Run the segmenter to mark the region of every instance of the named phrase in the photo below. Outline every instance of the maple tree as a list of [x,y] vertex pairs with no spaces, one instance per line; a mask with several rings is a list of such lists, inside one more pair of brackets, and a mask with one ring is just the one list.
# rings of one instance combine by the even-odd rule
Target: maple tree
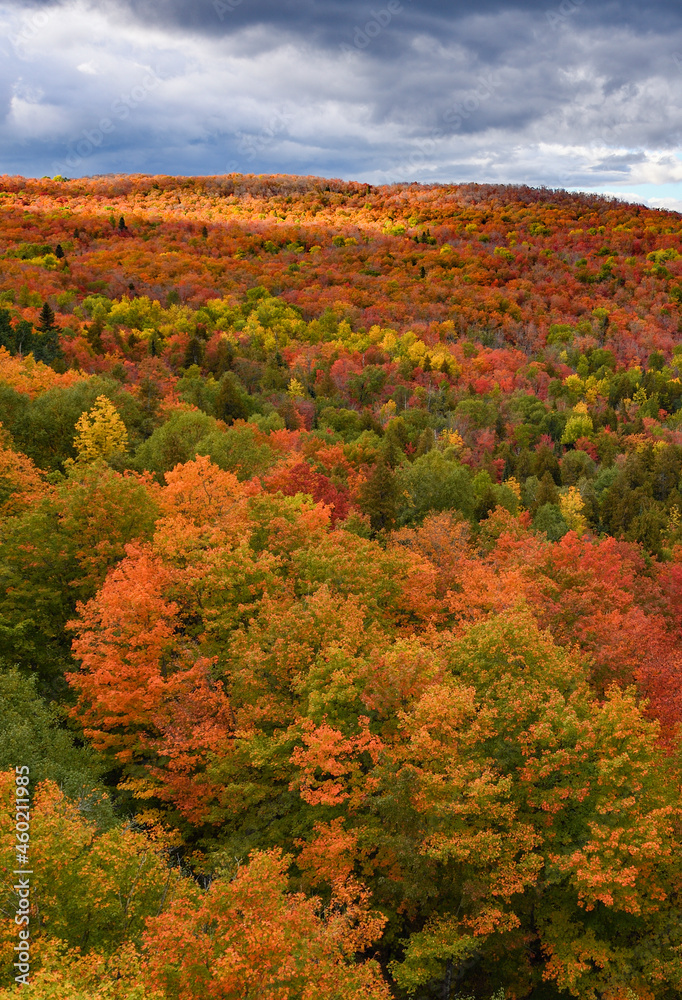
[[376,961],[354,962],[355,953],[364,951],[379,935],[386,918],[367,909],[367,893],[351,885],[337,884],[323,915],[321,900],[287,892],[287,858],[275,851],[252,855],[231,880],[216,879],[206,894],[189,887],[185,896],[176,898],[166,914],[149,921],[145,940],[151,981],[162,986],[168,998],[199,998],[210,996],[239,1000],[263,997],[273,1000],[308,1000],[323,990],[326,995],[358,1000],[388,1000],[390,994]]

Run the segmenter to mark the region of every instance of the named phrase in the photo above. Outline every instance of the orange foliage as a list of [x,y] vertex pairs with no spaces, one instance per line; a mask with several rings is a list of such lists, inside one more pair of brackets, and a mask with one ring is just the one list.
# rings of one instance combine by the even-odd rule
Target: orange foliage
[[[0,440],[0,517],[12,516],[24,512],[38,503],[40,499],[48,494],[49,488],[43,475],[30,459],[10,448]],[[0,435],[2,435],[2,425],[0,425]]]
[[290,860],[277,851],[252,855],[248,864],[240,868],[232,881],[217,879],[200,901],[196,891],[187,890],[186,896],[175,901],[167,914],[149,921],[145,942],[148,956],[146,974],[152,984],[163,988],[170,1000],[219,1000],[249,1000],[258,996],[271,1000],[313,1000],[321,994],[342,997],[346,1000],[388,1000],[390,994],[376,962],[355,963],[354,957],[379,937],[386,918],[368,910],[368,894],[349,883],[335,880],[334,893],[323,915],[320,900],[287,892],[286,870]]
[[18,392],[23,393],[33,398],[53,388],[66,388],[90,376],[80,371],[72,369],[62,373],[58,373],[51,367],[39,361],[35,362],[32,353],[25,357],[11,356],[5,347],[0,347],[0,379]]

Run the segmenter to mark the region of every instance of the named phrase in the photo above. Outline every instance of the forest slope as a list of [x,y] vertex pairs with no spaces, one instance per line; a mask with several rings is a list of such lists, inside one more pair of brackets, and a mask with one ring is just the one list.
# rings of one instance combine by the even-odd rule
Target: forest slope
[[[682,220],[678,214],[568,192],[484,185],[374,187],[307,176],[201,178],[121,176],[74,180],[0,178],[0,764],[8,815],[5,854],[14,851],[15,766],[30,767],[31,995],[118,1000],[441,998],[671,1000],[682,990],[679,791],[682,599]],[[0,960],[11,982],[17,895],[6,863]]]

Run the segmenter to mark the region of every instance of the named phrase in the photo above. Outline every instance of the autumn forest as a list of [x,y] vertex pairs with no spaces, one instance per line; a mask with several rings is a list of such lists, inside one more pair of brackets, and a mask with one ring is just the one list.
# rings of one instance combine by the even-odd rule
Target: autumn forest
[[[295,176],[111,176],[80,179],[0,177],[0,788],[3,800],[0,944],[0,1000],[344,1000],[676,1000],[682,993],[682,216],[565,190],[485,185],[362,184]],[[30,772],[30,986],[16,984],[15,768]]]

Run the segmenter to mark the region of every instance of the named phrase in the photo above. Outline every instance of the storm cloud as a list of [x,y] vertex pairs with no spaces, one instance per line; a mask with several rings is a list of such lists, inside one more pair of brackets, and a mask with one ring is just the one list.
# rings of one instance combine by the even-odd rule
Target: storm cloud
[[592,0],[511,3],[483,0],[474,6],[425,0],[295,0],[132,0],[124,2],[0,3],[0,172],[77,175],[125,171],[176,173],[275,172],[313,173],[383,183],[403,180],[516,182],[607,190],[674,204],[682,178],[682,19],[677,4],[598,3]]

